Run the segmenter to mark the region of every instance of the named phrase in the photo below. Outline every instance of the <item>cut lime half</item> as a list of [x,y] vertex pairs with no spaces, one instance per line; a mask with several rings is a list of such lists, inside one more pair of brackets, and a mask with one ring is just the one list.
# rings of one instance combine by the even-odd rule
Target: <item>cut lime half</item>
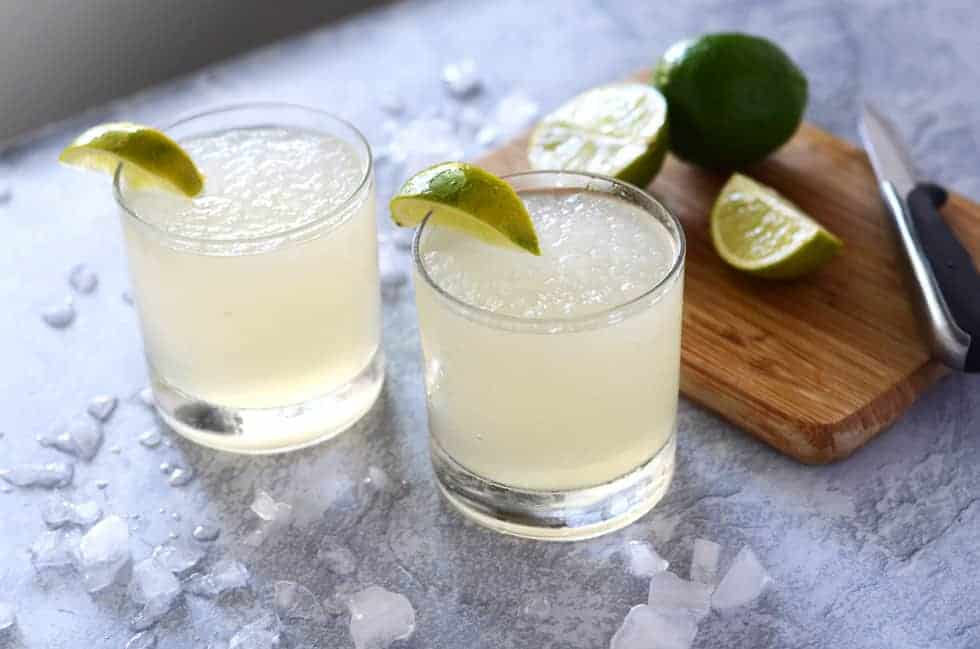
[[189,156],[179,145],[163,133],[153,128],[126,122],[101,124],[84,132],[60,153],[59,161],[68,165],[113,174],[122,163],[127,184],[137,188],[153,187],[191,197],[195,196],[203,190],[204,177]]
[[668,148],[667,105],[663,95],[649,84],[619,83],[594,88],[576,97],[543,119],[531,135],[528,152],[529,162],[533,168],[578,171],[612,176],[642,187],[646,186],[660,170]]
[[843,245],[841,240],[772,189],[740,174],[734,174],[723,188],[712,209],[710,219],[712,242],[719,255],[734,268],[757,276],[782,279],[792,279],[813,271],[825,264],[840,251]]
[[540,255],[538,239],[530,216],[525,206],[511,186],[504,180],[476,166],[462,162],[445,162],[425,169],[407,180],[390,202],[391,215],[396,224],[403,227],[414,227],[430,215],[435,225],[457,229],[494,245],[516,247],[536,255]]

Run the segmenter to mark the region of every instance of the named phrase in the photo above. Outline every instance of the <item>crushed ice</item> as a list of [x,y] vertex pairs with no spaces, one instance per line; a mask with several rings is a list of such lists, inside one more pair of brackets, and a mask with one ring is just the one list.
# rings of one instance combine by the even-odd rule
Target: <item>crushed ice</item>
[[239,561],[232,559],[222,559],[214,564],[208,573],[196,573],[190,576],[184,584],[185,590],[189,593],[208,598],[213,598],[227,592],[249,587],[250,581],[250,575],[248,569]]
[[650,561],[650,556],[659,557],[651,547],[649,556],[642,546],[647,544],[629,546],[631,570],[635,556],[642,568],[664,565],[662,569],[655,571],[651,576],[648,602],[632,607],[610,641],[610,649],[689,649],[697,635],[699,622],[709,614],[712,608],[719,610],[749,604],[761,594],[770,580],[764,568],[750,548],[743,547],[718,585],[714,586],[722,547],[716,543],[705,539],[696,539],[692,554],[690,573],[691,580],[686,580],[667,570],[666,560],[662,564]]
[[90,294],[96,290],[99,281],[97,275],[91,268],[84,264],[79,264],[72,268],[69,274],[69,284],[72,289],[81,294]]
[[389,591],[378,586],[371,586],[356,593],[349,599],[348,606],[351,614],[350,632],[356,649],[387,649],[394,641],[408,638],[415,631],[415,612],[409,600],[403,595]]
[[254,621],[244,626],[230,638],[227,649],[274,649],[280,645],[280,622],[274,614],[266,612],[262,614]]
[[114,583],[122,570],[130,561],[129,531],[126,522],[118,516],[112,515],[104,519],[89,530],[81,539],[78,546],[77,566],[86,588],[90,592],[95,592],[103,589]]
[[192,532],[192,537],[199,542],[213,542],[219,537],[221,532],[220,528],[212,525],[202,524],[195,527]]
[[0,469],[0,479],[12,485],[20,487],[32,487],[48,489],[67,486],[71,484],[74,474],[74,464],[69,463],[24,464],[5,469]]
[[187,467],[175,466],[170,473],[168,479],[168,484],[174,487],[178,487],[186,485],[194,479],[195,473],[193,467]]
[[155,547],[153,557],[162,565],[173,573],[178,575],[186,573],[198,566],[204,557],[205,552],[199,548],[180,543],[170,543]]
[[634,575],[644,577],[651,577],[656,573],[665,571],[669,566],[669,562],[658,554],[656,552],[649,543],[635,540],[628,543],[626,549],[629,571]]
[[77,529],[64,529],[48,530],[44,531],[32,545],[29,550],[31,561],[35,569],[39,571],[72,567],[76,565],[81,534]]
[[105,422],[111,417],[118,404],[118,399],[111,395],[97,395],[90,400],[87,409],[88,414],[99,422]]
[[49,326],[56,329],[63,329],[71,325],[76,316],[73,300],[69,297],[60,303],[50,305],[43,310],[41,316],[43,321]]
[[714,584],[716,579],[721,546],[713,541],[699,538],[694,541],[689,577],[691,581],[707,584]]
[[273,605],[278,618],[282,621],[286,621],[298,619],[324,623],[327,617],[320,603],[314,594],[307,587],[292,581],[280,580],[273,583]]
[[131,623],[134,630],[141,631],[151,627],[172,609],[181,593],[181,584],[167,565],[165,565],[154,555],[137,563],[133,568],[129,591],[132,602],[143,607]]
[[449,63],[444,66],[442,72],[442,79],[452,95],[459,98],[464,98],[476,94],[483,85],[475,61],[469,58],[465,58],[458,61]]
[[272,534],[288,526],[292,519],[293,509],[288,503],[276,501],[271,495],[264,491],[258,490],[250,507],[258,518],[257,524],[246,536],[243,540],[244,545],[256,547],[262,544]]
[[714,592],[712,599],[712,606],[717,609],[724,609],[742,606],[750,603],[760,596],[771,580],[765,569],[749,546],[744,546],[735,558],[725,575],[721,580]]
[[67,526],[88,527],[99,521],[102,516],[102,508],[94,501],[85,501],[74,503],[59,498],[55,498],[47,502],[42,510],[42,519],[48,527],[53,529]]
[[103,441],[103,431],[100,423],[86,417],[77,417],[70,422],[62,432],[54,436],[42,436],[37,439],[42,446],[51,447],[86,461],[91,461],[99,451]]

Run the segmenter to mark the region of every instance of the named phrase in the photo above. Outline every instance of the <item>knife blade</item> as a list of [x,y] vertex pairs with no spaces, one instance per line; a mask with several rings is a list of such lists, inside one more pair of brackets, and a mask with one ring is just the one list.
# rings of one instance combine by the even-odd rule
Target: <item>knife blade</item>
[[942,219],[938,210],[946,202],[947,192],[937,185],[919,182],[910,159],[894,126],[872,106],[865,104],[859,124],[859,131],[879,184],[879,188],[895,226],[917,289],[919,305],[934,354],[944,364],[954,369],[973,372],[980,372],[980,277],[970,255]]

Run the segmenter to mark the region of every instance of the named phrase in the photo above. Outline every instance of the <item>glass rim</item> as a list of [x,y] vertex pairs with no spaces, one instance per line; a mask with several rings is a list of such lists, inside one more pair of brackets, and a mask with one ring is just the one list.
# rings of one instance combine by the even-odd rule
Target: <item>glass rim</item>
[[658,281],[638,295],[591,313],[566,317],[536,318],[499,313],[470,303],[446,290],[433,279],[422,260],[421,240],[430,218],[425,218],[417,229],[413,238],[412,253],[413,264],[418,274],[428,286],[432,288],[441,299],[466,316],[493,327],[525,331],[543,331],[549,333],[587,329],[608,326],[622,320],[624,314],[655,298],[662,289],[678,279],[686,258],[686,238],[681,222],[666,206],[648,192],[628,182],[604,175],[585,172],[554,170],[535,170],[508,174],[500,177],[507,181],[535,176],[542,177],[552,176],[585,179],[581,186],[565,187],[558,185],[554,189],[578,189],[609,194],[609,192],[588,186],[590,181],[600,181],[625,190],[649,205],[637,205],[652,217],[657,218],[653,211],[658,210],[672,225],[674,230],[670,234],[676,245],[670,268]]
[[118,165],[113,175],[113,195],[118,205],[127,215],[167,240],[192,245],[217,245],[252,244],[293,237],[314,229],[333,216],[348,209],[369,185],[374,166],[373,153],[369,143],[361,131],[349,121],[333,113],[295,103],[267,101],[263,102],[247,102],[224,105],[183,116],[163,128],[164,132],[207,117],[249,110],[284,110],[299,111],[315,117],[328,119],[351,131],[355,139],[366,151],[366,164],[359,182],[349,195],[338,205],[312,220],[280,232],[241,238],[218,238],[196,237],[176,234],[141,217],[126,201],[121,189],[123,163]]

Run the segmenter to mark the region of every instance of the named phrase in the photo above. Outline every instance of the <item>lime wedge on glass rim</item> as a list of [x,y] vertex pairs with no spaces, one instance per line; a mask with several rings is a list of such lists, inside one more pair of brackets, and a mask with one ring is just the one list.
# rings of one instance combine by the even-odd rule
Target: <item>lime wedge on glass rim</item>
[[722,189],[711,211],[710,224],[713,245],[723,260],[738,270],[761,277],[781,279],[792,279],[811,272],[824,265],[840,251],[843,245],[841,240],[772,189],[740,174],[734,174]]
[[667,104],[662,94],[651,85],[636,83],[617,83],[594,88],[574,98],[543,119],[532,133],[528,150],[528,158],[532,168],[588,172],[616,177],[641,187],[647,186],[661,168],[668,149]]
[[156,129],[128,122],[117,122],[96,126],[84,132],[60,153],[59,161],[68,165],[113,174],[122,163],[127,184],[137,188],[153,187],[191,197],[195,196],[203,190],[204,178],[190,157],[175,141]]
[[415,227],[429,215],[435,225],[459,230],[493,245],[518,248],[535,255],[540,255],[538,239],[529,213],[513,188],[504,180],[474,165],[462,162],[444,162],[425,169],[408,179],[390,201],[391,216],[395,224],[402,227]]

